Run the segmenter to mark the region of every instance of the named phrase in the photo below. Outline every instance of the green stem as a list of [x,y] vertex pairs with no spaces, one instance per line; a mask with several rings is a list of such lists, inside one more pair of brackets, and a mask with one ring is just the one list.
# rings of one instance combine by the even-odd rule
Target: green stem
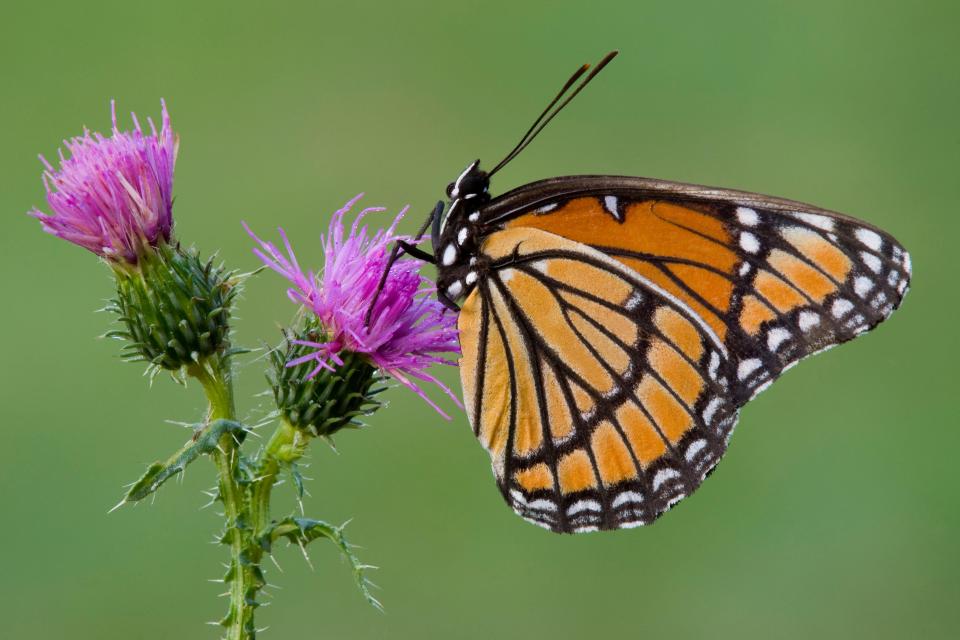
[[[251,516],[255,539],[260,540],[270,527],[270,498],[273,486],[276,484],[282,465],[291,463],[301,458],[307,445],[306,436],[281,417],[280,423],[261,453],[258,462],[258,476],[253,485],[251,501]],[[262,554],[262,546],[257,551]]]
[[[253,548],[248,515],[247,498],[244,487],[240,480],[240,445],[233,434],[227,432],[220,440],[218,449],[211,453],[219,475],[219,493],[225,509],[226,525],[223,541],[230,546],[231,564],[225,580],[229,585],[230,606],[228,614],[221,622],[227,629],[226,640],[251,640],[255,637],[254,614],[257,592],[263,585],[262,576],[258,564],[250,556],[249,550]],[[209,402],[208,421],[212,422],[219,419],[235,420],[236,416],[230,367],[227,359],[215,356],[189,368],[188,373],[199,380],[204,389]]]

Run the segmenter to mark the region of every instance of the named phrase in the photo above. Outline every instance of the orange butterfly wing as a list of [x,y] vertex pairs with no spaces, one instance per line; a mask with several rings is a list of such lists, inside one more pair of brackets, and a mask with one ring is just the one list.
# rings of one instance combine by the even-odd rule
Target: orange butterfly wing
[[909,285],[910,255],[889,235],[852,218],[799,203],[754,194],[642,179],[579,176],[533,183],[497,198],[481,214],[487,229],[477,265],[482,275],[461,309],[462,378],[471,424],[490,454],[501,491],[512,508],[525,518],[556,531],[573,532],[634,526],[650,522],[696,488],[723,455],[740,407],[798,359],[850,339],[878,324],[898,307]]
[[582,244],[540,230],[523,228],[496,232],[482,244],[483,258],[491,267],[464,304],[459,317],[462,353],[460,368],[468,414],[477,436],[490,453],[498,483],[507,502],[524,518],[556,531],[572,532],[629,527],[650,523],[671,505],[695,490],[720,458],[736,419],[736,407],[729,393],[731,369],[725,350],[716,334],[681,303],[614,260]]
[[[801,203],[740,192],[636,179],[623,180],[655,183],[660,191],[625,190],[617,195],[587,194],[556,198],[506,215],[502,228],[537,228],[590,246],[614,258],[684,302],[714,330],[734,356],[741,373],[735,395],[740,406],[797,360],[845,341],[876,326],[898,307],[909,286],[910,256],[891,235],[858,220]],[[602,189],[606,178],[597,180],[596,189]]]

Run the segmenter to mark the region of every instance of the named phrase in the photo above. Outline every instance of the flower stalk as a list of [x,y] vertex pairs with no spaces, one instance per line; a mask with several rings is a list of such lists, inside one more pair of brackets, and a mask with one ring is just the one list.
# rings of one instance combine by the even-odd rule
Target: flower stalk
[[[265,584],[258,560],[251,557],[252,540],[247,492],[240,463],[241,455],[239,433],[223,433],[211,454],[218,476],[218,495],[224,506],[225,529],[220,541],[230,547],[230,564],[223,581],[229,586],[229,612],[219,623],[227,629],[226,640],[247,640],[255,637],[254,613],[257,593]],[[209,404],[207,421],[210,425],[219,420],[236,421],[236,413],[229,357],[216,357],[187,366],[187,373],[201,382]]]
[[304,455],[308,441],[306,436],[281,417],[279,424],[259,456],[257,467],[257,476],[252,484],[251,493],[251,521],[254,537],[258,540],[269,533],[270,523],[270,502],[273,486],[277,483],[280,472],[284,466],[293,464]]

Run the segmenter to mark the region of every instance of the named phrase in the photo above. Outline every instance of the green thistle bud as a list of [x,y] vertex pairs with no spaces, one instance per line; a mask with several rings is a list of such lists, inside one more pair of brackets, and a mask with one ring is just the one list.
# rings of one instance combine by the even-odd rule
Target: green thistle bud
[[146,361],[159,368],[175,371],[216,354],[224,354],[229,348],[229,310],[238,290],[229,273],[209,260],[203,263],[195,250],[185,251],[178,246],[163,243],[153,251],[143,252],[135,266],[122,265],[114,267],[117,285],[117,296],[108,308],[116,312],[125,330],[109,332],[109,336],[129,341],[122,351],[125,359]]
[[278,408],[286,423],[317,436],[328,436],[342,429],[363,426],[359,418],[373,413],[381,406],[375,397],[384,387],[375,388],[384,378],[363,356],[345,350],[339,352],[338,358],[341,362],[327,368],[318,367],[315,360],[303,358],[313,353],[315,348],[297,343],[303,341],[312,343],[325,342],[328,336],[313,323],[296,337],[288,336],[283,347],[274,349],[270,354],[273,369],[266,374]]

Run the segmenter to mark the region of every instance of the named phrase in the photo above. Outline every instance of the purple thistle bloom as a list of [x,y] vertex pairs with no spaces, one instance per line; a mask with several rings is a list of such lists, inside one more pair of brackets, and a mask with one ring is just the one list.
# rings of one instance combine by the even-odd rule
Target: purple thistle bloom
[[46,199],[54,214],[47,214],[35,208],[28,214],[40,220],[45,231],[111,260],[135,263],[145,247],[168,241],[172,230],[172,188],[178,138],[172,131],[165,103],[161,99],[162,113],[160,132],[149,118],[150,134],[145,135],[133,113],[134,131],[122,132],[118,129],[115,106],[111,100],[112,136],[108,138],[85,129],[84,135],[64,142],[70,157],[59,151],[60,169],[56,169],[41,155],[45,169],[43,179],[47,194]]
[[412,390],[443,416],[449,418],[425,393],[415,380],[436,384],[462,408],[456,394],[426,370],[433,364],[457,364],[439,354],[459,354],[456,317],[431,295],[435,290],[434,284],[419,274],[420,263],[412,260],[401,260],[395,263],[377,299],[367,325],[367,314],[388,259],[391,245],[398,240],[413,241],[410,237],[395,234],[397,226],[407,211],[406,207],[396,216],[388,229],[372,232],[360,222],[370,213],[385,211],[382,207],[365,208],[355,218],[348,233],[343,219],[363,193],[351,200],[332,217],[327,234],[321,236],[325,263],[321,274],[302,270],[283,228],[278,229],[286,252],[256,236],[244,222],[244,228],[261,247],[253,250],[263,263],[289,280],[293,285],[287,291],[288,297],[314,314],[326,333],[326,342],[294,341],[316,351],[287,363],[288,368],[313,360],[318,364],[308,377],[344,364],[338,352],[348,351],[363,355],[373,364]]

